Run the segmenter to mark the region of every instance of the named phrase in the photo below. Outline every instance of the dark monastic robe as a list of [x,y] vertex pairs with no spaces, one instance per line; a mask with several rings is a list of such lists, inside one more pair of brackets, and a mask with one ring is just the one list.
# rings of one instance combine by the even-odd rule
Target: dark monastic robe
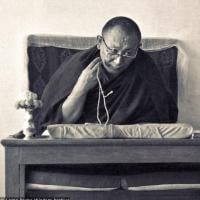
[[[112,90],[114,93],[106,98],[107,105],[110,117],[109,123],[119,124],[152,123],[171,123],[176,122],[178,110],[174,98],[169,90],[165,85],[163,80],[152,60],[143,50],[139,49],[138,55],[132,62],[129,67],[116,77],[114,78],[109,75],[103,68],[100,71],[100,78],[105,95]],[[45,128],[48,124],[63,123],[62,116],[62,105],[64,101],[71,92],[79,77],[84,68],[96,57],[99,56],[99,50],[95,47],[87,49],[73,55],[64,62],[50,80],[43,93],[42,100],[44,103],[40,118],[40,123],[42,128]],[[97,123],[97,118],[96,116],[97,110],[98,90],[99,92],[98,85],[90,91],[87,96],[82,115],[76,123],[83,123],[88,122]],[[106,121],[106,113],[102,103],[100,105],[100,118],[102,121]]]

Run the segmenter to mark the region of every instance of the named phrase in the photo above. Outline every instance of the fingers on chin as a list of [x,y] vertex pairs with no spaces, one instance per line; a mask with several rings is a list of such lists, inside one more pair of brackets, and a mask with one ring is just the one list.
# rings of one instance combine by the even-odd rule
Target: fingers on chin
[[101,63],[101,60],[99,56],[98,58],[96,58],[90,63],[89,68],[94,68],[97,64]]

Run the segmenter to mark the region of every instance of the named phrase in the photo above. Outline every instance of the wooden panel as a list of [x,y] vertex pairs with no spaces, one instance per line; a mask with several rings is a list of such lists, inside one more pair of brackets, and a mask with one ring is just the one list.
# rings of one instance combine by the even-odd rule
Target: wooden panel
[[200,162],[200,158],[199,154],[200,150],[200,146],[190,146],[186,148],[185,146],[59,146],[61,147],[55,146],[42,146],[37,148],[33,147],[20,147],[21,157],[21,163],[24,164],[62,164],[64,163],[69,164],[92,163],[175,163],[180,162],[185,163],[196,162]]
[[25,191],[26,193],[25,188],[25,183],[26,185],[25,180],[25,165],[21,165],[21,163],[19,167],[19,171],[20,175],[19,173],[20,179],[20,197],[25,197]]
[[4,139],[0,142],[5,146],[42,146],[46,145],[51,146],[61,146],[65,145],[70,146],[89,146],[93,145],[98,146],[125,146],[123,145],[129,146],[127,145],[136,146],[166,146],[200,146],[200,139],[197,138],[193,139],[53,139],[46,137],[42,138],[36,138],[27,140],[21,139],[14,139],[10,138],[8,139]]
[[18,148],[14,147],[7,147],[5,153],[7,154],[5,155],[6,163],[5,169],[6,175],[6,181],[5,179],[6,185],[6,197],[19,197],[20,186],[19,181],[19,175],[20,177],[19,168],[19,162],[18,164],[19,158],[19,153]]

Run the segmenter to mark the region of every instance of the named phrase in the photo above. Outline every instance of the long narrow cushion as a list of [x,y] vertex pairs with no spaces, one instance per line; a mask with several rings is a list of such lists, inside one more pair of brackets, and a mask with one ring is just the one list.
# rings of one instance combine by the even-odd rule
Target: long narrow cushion
[[59,124],[49,125],[47,128],[50,135],[54,138],[142,138],[140,139],[149,138],[187,138],[191,137],[193,133],[193,129],[191,125],[182,123],[170,124],[145,124],[123,125],[115,125],[111,124],[107,125],[102,125],[90,123],[88,124]]

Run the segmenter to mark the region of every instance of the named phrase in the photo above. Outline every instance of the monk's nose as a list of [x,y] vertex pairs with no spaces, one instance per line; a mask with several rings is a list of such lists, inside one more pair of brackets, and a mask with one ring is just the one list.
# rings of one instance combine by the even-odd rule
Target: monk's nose
[[122,56],[120,55],[118,55],[115,59],[114,61],[116,65],[120,65],[122,62]]

